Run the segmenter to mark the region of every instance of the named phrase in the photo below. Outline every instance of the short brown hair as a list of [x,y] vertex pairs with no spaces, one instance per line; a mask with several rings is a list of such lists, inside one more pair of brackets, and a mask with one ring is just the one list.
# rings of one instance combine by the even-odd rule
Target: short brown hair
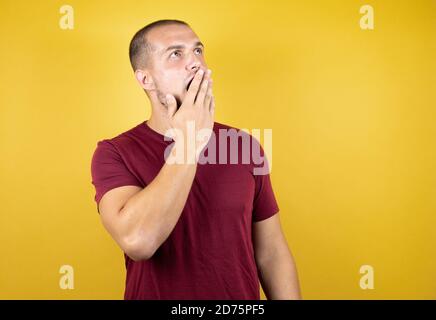
[[161,26],[174,24],[178,24],[185,25],[189,27],[188,23],[180,20],[168,19],[163,20],[158,20],[151,23],[147,25],[135,33],[130,43],[129,50],[129,54],[130,62],[134,71],[141,67],[145,67],[148,63],[147,59],[150,51],[151,46],[147,41],[146,36],[149,31],[156,27]]

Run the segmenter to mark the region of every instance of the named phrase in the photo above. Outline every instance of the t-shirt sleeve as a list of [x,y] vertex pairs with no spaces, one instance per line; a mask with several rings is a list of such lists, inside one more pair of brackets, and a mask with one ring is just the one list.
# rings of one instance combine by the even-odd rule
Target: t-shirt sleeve
[[98,208],[99,203],[104,194],[110,190],[119,187],[129,185],[142,186],[136,177],[130,172],[116,148],[112,143],[106,140],[98,142],[97,147],[93,154],[91,166],[92,182],[95,188],[95,199]]
[[253,160],[254,158],[253,174],[255,181],[255,194],[253,204],[253,222],[258,222],[266,219],[278,213],[279,209],[272,186],[270,175],[270,167],[267,158],[261,145],[253,138],[253,146],[257,144],[259,154],[258,158],[254,155],[256,148],[253,148]]

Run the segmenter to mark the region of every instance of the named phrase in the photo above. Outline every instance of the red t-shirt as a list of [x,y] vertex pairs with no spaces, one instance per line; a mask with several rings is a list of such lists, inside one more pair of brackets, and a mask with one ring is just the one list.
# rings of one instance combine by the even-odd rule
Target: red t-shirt
[[[135,262],[125,255],[126,277],[125,299],[260,299],[258,271],[255,263],[252,236],[253,223],[269,218],[279,211],[272,188],[269,174],[259,175],[253,173],[253,167],[262,165],[255,161],[242,163],[240,155],[238,164],[224,164],[219,159],[220,143],[229,143],[230,139],[220,138],[219,129],[231,129],[231,127],[215,122],[213,129],[216,135],[216,163],[197,164],[196,174],[184,208],[179,219],[170,235],[149,260]],[[122,186],[133,185],[144,188],[153,180],[164,164],[164,151],[173,141],[164,141],[164,136],[150,128],[146,121],[112,139],[106,139],[98,142],[92,161],[92,182],[96,189],[95,200],[98,204],[104,194],[111,189]],[[248,136],[253,145],[259,142],[250,135],[242,133]],[[237,143],[240,152],[243,138],[239,138]],[[264,150],[257,144],[262,156]]]

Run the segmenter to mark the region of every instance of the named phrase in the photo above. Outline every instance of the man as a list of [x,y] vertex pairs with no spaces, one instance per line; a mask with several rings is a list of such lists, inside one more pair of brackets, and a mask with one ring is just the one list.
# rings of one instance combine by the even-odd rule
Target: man
[[[125,299],[260,299],[259,279],[268,299],[300,299],[300,293],[294,261],[281,229],[277,205],[271,185],[269,174],[254,175],[255,163],[200,162],[207,155],[226,160],[230,155],[212,143],[217,136],[219,147],[227,143],[227,139],[218,134],[218,130],[229,130],[233,128],[213,121],[215,104],[212,92],[212,80],[203,53],[203,45],[187,23],[176,20],[159,20],[136,32],[130,44],[130,59],[137,80],[151,101],[152,113],[150,119],[112,139],[99,141],[92,160],[92,176],[96,191],[95,197],[103,225],[124,252],[127,269]],[[202,144],[193,149],[188,146],[192,129],[195,134],[203,133]],[[167,159],[181,153],[185,161],[170,163]],[[240,134],[255,144],[256,140],[247,134]],[[237,151],[243,150],[239,143]]]

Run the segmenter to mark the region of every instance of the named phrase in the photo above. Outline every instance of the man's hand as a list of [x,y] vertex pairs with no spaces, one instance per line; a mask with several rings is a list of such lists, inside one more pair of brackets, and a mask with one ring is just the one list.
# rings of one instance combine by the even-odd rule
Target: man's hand
[[[186,144],[188,139],[192,138],[196,139],[200,130],[202,131],[201,137],[203,142],[199,145],[197,140],[196,145],[195,156],[196,161],[200,153],[209,140],[212,132],[214,121],[214,110],[215,106],[212,91],[212,80],[210,77],[211,71],[207,70],[206,74],[200,68],[196,74],[178,111],[175,97],[169,94],[166,96],[168,117],[169,126],[173,129],[172,137],[176,142],[177,147],[182,148],[187,152]],[[189,125],[194,125],[195,137],[189,136],[188,129]],[[194,155],[187,155],[188,158]]]

